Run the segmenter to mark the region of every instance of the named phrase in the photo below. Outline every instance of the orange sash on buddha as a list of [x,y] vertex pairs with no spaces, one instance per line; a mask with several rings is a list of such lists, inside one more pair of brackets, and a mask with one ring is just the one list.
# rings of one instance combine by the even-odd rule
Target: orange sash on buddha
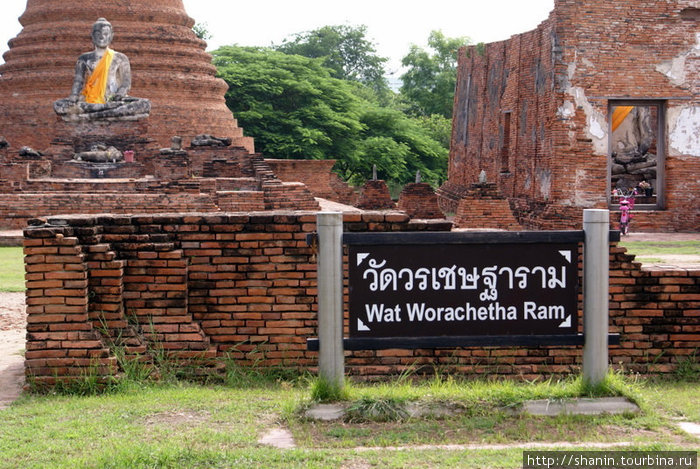
[[105,99],[106,89],[109,71],[112,61],[114,52],[110,49],[106,49],[105,53],[87,80],[86,84],[82,92],[87,103],[98,104],[105,104]]
[[618,106],[614,108],[612,118],[612,128],[613,132],[618,128],[629,114],[633,110],[634,106]]

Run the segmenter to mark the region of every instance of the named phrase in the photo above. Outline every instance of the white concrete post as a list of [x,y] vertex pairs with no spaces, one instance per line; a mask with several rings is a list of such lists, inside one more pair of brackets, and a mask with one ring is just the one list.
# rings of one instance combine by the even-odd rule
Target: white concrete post
[[338,212],[322,212],[317,214],[317,228],[319,241],[318,264],[318,310],[319,356],[319,376],[330,384],[342,389],[344,382],[343,323],[343,288],[342,249],[343,215]]
[[583,352],[583,375],[584,381],[594,386],[602,382],[606,377],[608,370],[608,336],[609,306],[609,210],[592,209],[583,211],[583,227],[585,234],[584,248],[583,311],[584,332],[585,340]]

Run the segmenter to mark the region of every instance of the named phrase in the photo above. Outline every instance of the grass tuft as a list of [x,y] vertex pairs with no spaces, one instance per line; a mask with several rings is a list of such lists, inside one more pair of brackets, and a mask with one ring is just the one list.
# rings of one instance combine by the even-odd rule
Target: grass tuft
[[354,402],[347,408],[345,421],[349,423],[382,422],[400,422],[405,420],[410,416],[403,401],[393,398],[383,398],[375,399],[366,397]]
[[23,248],[19,247],[0,247],[0,292],[25,292],[24,266],[24,259]]
[[334,402],[347,400],[349,395],[348,392],[348,387],[346,383],[332,383],[325,379],[319,377],[313,380],[311,384],[311,399],[316,402]]
[[690,356],[686,357],[679,357],[677,366],[674,372],[676,378],[682,381],[696,382],[700,380],[700,362],[697,355],[698,350],[696,348]]

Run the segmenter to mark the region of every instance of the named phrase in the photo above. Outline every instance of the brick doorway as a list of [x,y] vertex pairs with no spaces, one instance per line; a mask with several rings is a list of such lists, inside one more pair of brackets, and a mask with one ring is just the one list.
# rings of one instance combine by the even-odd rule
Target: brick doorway
[[608,175],[609,184],[608,201],[612,209],[617,208],[622,197],[634,197],[636,209],[651,210],[664,209],[665,142],[665,101],[621,101],[610,101],[609,110],[609,148]]

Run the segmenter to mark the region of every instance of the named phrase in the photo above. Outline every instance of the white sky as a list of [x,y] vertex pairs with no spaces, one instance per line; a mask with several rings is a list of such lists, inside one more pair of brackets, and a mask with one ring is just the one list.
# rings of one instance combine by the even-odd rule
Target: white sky
[[[213,36],[209,43],[210,50],[222,45],[234,44],[264,46],[280,42],[291,34],[314,29],[326,25],[368,25],[368,38],[374,42],[379,55],[389,57],[388,72],[395,71],[413,43],[425,47],[430,30],[442,30],[447,37],[468,36],[475,42],[493,42],[533,29],[546,18],[553,7],[554,0],[433,0],[426,2],[403,0],[354,0],[341,3],[333,0],[261,0],[253,1],[209,0],[184,0],[186,11],[199,23],[205,23]],[[26,7],[26,0],[2,0],[0,4],[0,56],[8,49],[7,42],[19,33],[21,26],[17,20]]]

